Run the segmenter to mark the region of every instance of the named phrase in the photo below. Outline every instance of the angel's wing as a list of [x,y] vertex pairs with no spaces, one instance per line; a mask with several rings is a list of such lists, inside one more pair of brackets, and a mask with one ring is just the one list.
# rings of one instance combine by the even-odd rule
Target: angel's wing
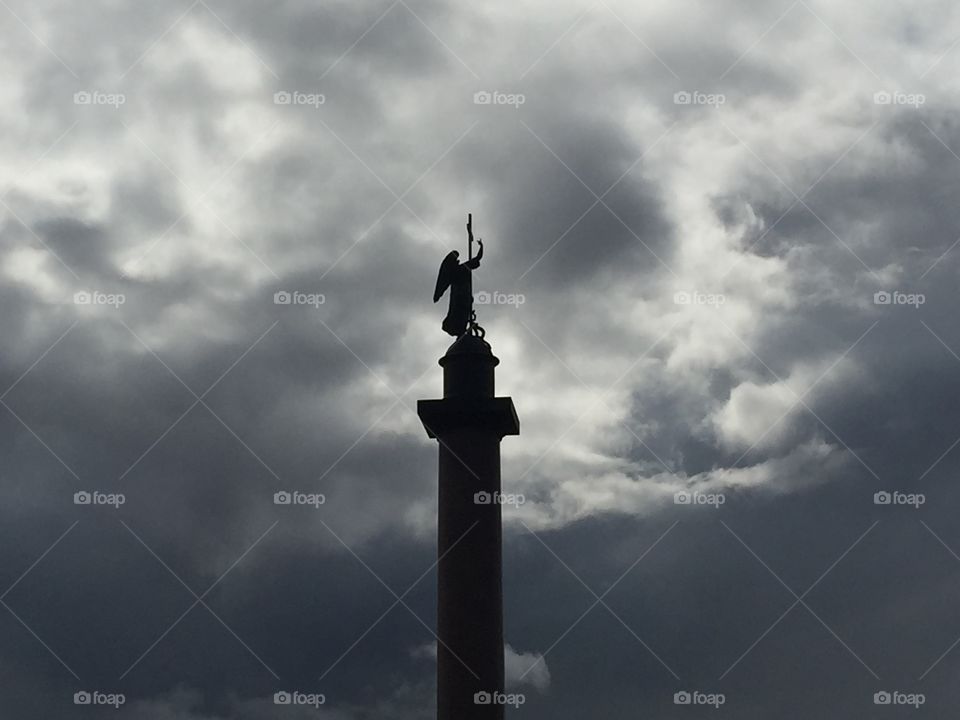
[[434,296],[434,303],[439,300],[450,285],[455,275],[455,270],[459,264],[458,261],[458,255],[455,251],[451,251],[443,260],[439,270]]

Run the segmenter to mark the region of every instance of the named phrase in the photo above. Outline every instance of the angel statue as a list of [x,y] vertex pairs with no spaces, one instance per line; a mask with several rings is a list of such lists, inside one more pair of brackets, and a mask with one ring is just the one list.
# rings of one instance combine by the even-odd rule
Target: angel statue
[[478,238],[478,254],[473,256],[472,214],[468,214],[468,220],[466,227],[468,235],[468,260],[460,264],[458,251],[451,251],[444,259],[439,270],[434,296],[434,302],[438,302],[448,288],[450,289],[449,310],[442,324],[443,330],[451,336],[459,337],[469,332],[482,337],[484,332],[476,322],[476,317],[473,307],[472,282],[472,270],[478,268],[483,255],[483,241]]

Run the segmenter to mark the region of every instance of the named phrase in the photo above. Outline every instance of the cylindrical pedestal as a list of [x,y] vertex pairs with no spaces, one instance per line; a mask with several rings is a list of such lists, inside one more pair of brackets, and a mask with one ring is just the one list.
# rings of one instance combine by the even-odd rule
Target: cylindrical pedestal
[[502,552],[499,444],[503,436],[519,434],[519,426],[511,398],[494,398],[493,369],[498,362],[485,342],[475,337],[461,336],[439,363],[444,367],[444,399],[418,402],[418,412],[429,435],[439,440],[438,573],[438,720],[499,720],[503,718],[504,658],[502,603]]

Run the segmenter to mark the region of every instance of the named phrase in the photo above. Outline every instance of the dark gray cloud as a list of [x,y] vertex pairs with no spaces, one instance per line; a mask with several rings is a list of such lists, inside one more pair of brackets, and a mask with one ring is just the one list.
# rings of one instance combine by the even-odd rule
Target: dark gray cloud
[[[592,717],[875,718],[874,692],[924,693],[927,702],[910,716],[943,717],[954,707],[960,538],[953,533],[958,449],[953,397],[960,360],[955,295],[960,220],[954,202],[960,138],[953,116],[954,11],[941,2],[916,10],[805,3],[630,6],[459,9],[447,3],[216,3],[147,8],[97,3],[83,9],[8,5],[0,250],[0,385],[3,468],[0,478],[0,698],[6,717],[276,718],[276,691],[324,693],[324,706],[285,714],[339,720],[433,717],[435,448],[415,418],[415,400],[438,395],[444,338],[429,296],[440,259],[461,242],[468,209],[488,250],[475,289],[515,299],[478,308],[500,363],[497,386],[517,402],[524,435],[503,442],[504,484],[528,501],[504,513],[507,664],[531,718]],[[72,695],[83,690],[125,693],[122,709],[77,708]],[[720,710],[676,706],[674,692],[724,693]],[[121,508],[76,506],[74,492],[124,493]],[[323,493],[319,508],[275,506],[274,492]],[[875,504],[875,492],[923,493],[923,506]],[[474,104],[475,92],[522,94],[522,104]],[[314,294],[315,305],[276,305],[276,292]],[[723,500],[720,507],[674,504],[677,492]],[[276,92],[302,93],[300,104],[275,104]],[[103,93],[78,105],[74,93]]]

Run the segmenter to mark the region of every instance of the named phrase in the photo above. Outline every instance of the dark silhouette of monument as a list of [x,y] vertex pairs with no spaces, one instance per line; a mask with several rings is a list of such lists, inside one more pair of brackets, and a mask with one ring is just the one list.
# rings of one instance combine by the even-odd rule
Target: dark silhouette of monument
[[[475,258],[472,254],[473,237],[472,228],[472,214],[468,214],[467,230],[468,234],[468,260],[464,263],[459,263],[459,252],[454,250],[444,258],[439,271],[433,300],[437,303],[449,286],[450,296],[448,313],[442,324],[443,330],[452,336],[459,337],[471,329],[477,327],[473,307],[472,284],[472,271],[478,268],[483,255],[483,246],[482,239],[478,239],[479,250]],[[479,334],[483,336],[482,329]]]
[[473,312],[471,272],[478,267],[482,252],[472,257],[472,216],[468,216],[468,261],[461,264],[455,251],[442,262],[435,302],[447,287],[451,288],[450,308],[442,329],[458,337],[438,363],[443,367],[443,399],[418,401],[418,413],[429,436],[439,441],[437,676],[438,720],[487,720],[504,718],[504,644],[503,640],[500,442],[504,436],[520,434],[518,418],[511,397],[494,397],[494,369],[498,363]]

